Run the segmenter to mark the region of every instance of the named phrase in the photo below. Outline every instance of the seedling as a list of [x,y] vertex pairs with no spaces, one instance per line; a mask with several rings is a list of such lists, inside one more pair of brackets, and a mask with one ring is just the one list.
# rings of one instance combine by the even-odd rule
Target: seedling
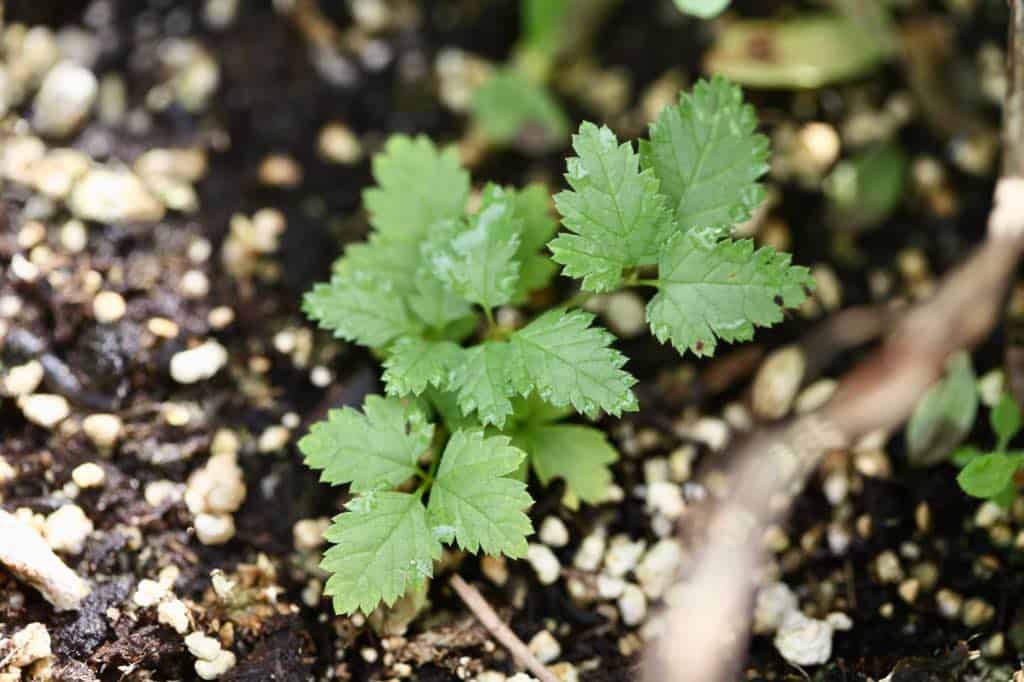
[[1015,474],[1024,464],[1024,452],[1009,450],[1010,441],[1020,432],[1022,424],[1020,408],[1011,395],[1005,393],[990,413],[990,424],[997,437],[997,444],[993,450],[986,452],[973,446],[966,446],[959,449],[953,454],[953,461],[963,468],[956,479],[965,492],[972,496],[992,500],[1004,507],[1008,507],[1016,494]]
[[[486,185],[475,212],[466,214],[471,182],[452,150],[439,150],[425,137],[394,136],[372,163],[377,185],[363,195],[373,229],[367,242],[351,246],[334,267],[334,276],[308,293],[303,306],[310,317],[342,339],[369,347],[382,357],[387,397],[369,396],[361,413],[349,408],[333,411],[298,444],[308,462],[329,484],[348,484],[354,497],[325,534],[332,544],[321,565],[331,574],[325,588],[338,612],[370,611],[381,602],[388,604],[429,577],[445,543],[467,551],[523,557],[532,528],[525,511],[533,504],[525,483],[531,468],[542,484],[564,478],[569,502],[601,502],[611,479],[608,465],[618,457],[601,430],[564,421],[574,415],[617,415],[638,409],[631,376],[609,332],[593,324],[594,316],[569,304],[542,311],[530,308],[531,293],[548,287],[560,264],[564,275],[580,279],[583,292],[611,292],[627,287],[654,287],[646,315],[655,337],[699,356],[713,355],[718,341],[750,340],[756,327],[780,322],[784,309],[802,304],[813,282],[806,268],[791,266],[789,256],[729,237],[734,226],[750,216],[765,194],[758,180],[767,169],[768,140],[756,132],[756,116],[736,86],[717,78],[702,82],[661,113],[638,152],[630,142],[620,143],[610,129],[585,122],[572,140],[576,155],[568,159],[568,188],[553,199],[567,231],[557,236],[546,191],[538,185],[520,189]],[[534,315],[525,325],[510,324],[500,312],[513,305]]]

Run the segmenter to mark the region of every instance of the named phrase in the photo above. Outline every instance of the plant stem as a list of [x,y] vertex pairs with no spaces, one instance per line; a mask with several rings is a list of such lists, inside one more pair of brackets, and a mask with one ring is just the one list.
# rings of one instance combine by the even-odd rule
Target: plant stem
[[593,293],[580,290],[568,299],[561,305],[567,309],[577,307],[581,307],[587,303],[592,298],[597,295]]

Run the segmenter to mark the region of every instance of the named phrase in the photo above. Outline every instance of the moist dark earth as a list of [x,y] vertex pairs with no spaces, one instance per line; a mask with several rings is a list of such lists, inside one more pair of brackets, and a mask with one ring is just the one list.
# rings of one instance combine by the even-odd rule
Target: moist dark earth
[[[494,62],[507,58],[519,37],[517,3],[477,1],[389,3],[398,19],[382,31],[363,35],[347,3],[321,2],[322,18],[343,35],[339,67],[318,66],[308,30],[268,2],[243,2],[228,26],[214,30],[203,20],[205,2],[7,2],[6,26],[85,29],[98,47],[90,69],[98,76],[118,74],[124,87],[121,115],[92,117],[67,138],[46,144],[83,150],[97,160],[133,163],[149,149],[205,149],[206,169],[195,179],[196,211],[169,210],[160,221],[86,222],[87,243],[74,250],[61,228],[71,217],[61,204],[47,206],[32,187],[5,178],[0,201],[0,329],[4,368],[36,360],[46,369],[40,391],[65,397],[71,414],[52,428],[32,422],[13,398],[0,399],[0,452],[14,474],[0,480],[2,509],[45,518],[70,500],[94,525],[80,551],[61,555],[93,588],[78,612],[57,613],[37,592],[0,570],[0,637],[42,622],[51,637],[53,680],[195,680],[194,659],[176,630],[135,597],[143,580],[156,581],[189,606],[190,629],[216,635],[238,658],[222,680],[460,680],[493,671],[511,676],[515,665],[439,578],[430,587],[429,604],[412,622],[407,612],[370,620],[335,616],[321,592],[317,547],[296,547],[296,522],[333,516],[347,498],[304,467],[294,443],[328,408],[356,404],[380,387],[373,357],[317,331],[300,314],[300,295],[328,272],[344,245],[367,233],[360,192],[372,182],[368,159],[392,132],[423,133],[446,143],[461,139],[468,122],[438,97],[437,56],[452,47]],[[953,467],[910,468],[899,432],[876,445],[831,456],[798,504],[776,547],[774,569],[813,614],[847,613],[854,627],[834,635],[831,663],[805,673],[783,661],[767,636],[753,639],[745,680],[878,680],[894,671],[892,682],[1009,679],[1024,648],[1020,532],[1024,507],[990,520],[956,486]],[[471,556],[447,556],[437,575],[457,570],[481,590],[526,643],[548,628],[560,645],[561,680],[634,680],[654,603],[644,625],[625,626],[615,602],[593,594],[594,573],[572,568],[582,541],[597,529],[652,546],[667,535],[653,523],[642,492],[650,474],[682,449],[703,458],[717,455],[693,425],[703,418],[738,439],[744,428],[728,416],[745,404],[764,357],[774,349],[807,339],[836,310],[823,303],[798,312],[748,346],[723,348],[715,360],[682,359],[645,334],[619,342],[639,378],[640,413],[601,422],[624,455],[613,471],[622,500],[574,511],[563,506],[560,486],[531,486],[534,526],[556,516],[569,528],[569,544],[555,549],[564,576],[543,586],[527,562],[508,562],[503,583]],[[767,133],[817,120],[841,129],[856,110],[879,113],[894,96],[909,99],[912,112],[895,137],[911,159],[935,162],[945,178],[938,189],[913,188],[883,224],[851,239],[830,223],[822,192],[788,179],[769,178],[778,198],[760,224],[759,240],[783,234],[796,262],[828,268],[839,284],[842,307],[916,296],[958,261],[981,238],[995,175],[994,162],[967,170],[955,160],[955,141],[923,117],[906,69],[894,63],[851,83],[812,92],[749,91]],[[692,83],[715,36],[707,24],[681,17],[669,2],[651,0],[618,6],[593,36],[586,55],[598,73],[627,73],[628,88],[615,119],[635,133],[642,99],[667,73]],[[183,490],[228,437],[246,486],[244,500],[232,513],[235,533],[223,545],[200,542]],[[931,17],[949,30],[952,72],[975,73],[981,49],[1005,44],[1005,6],[980,2],[901,2],[901,18]],[[159,56],[173,38],[195,41],[219,67],[219,82],[203,107],[191,110],[175,99],[153,107],[153,90],[168,78]],[[471,167],[475,183],[543,180],[560,188],[564,149],[536,156],[511,148],[490,150]],[[227,348],[227,366],[208,379],[185,385],[171,377],[172,357],[208,338]],[[284,226],[275,248],[231,260],[233,216],[252,220],[262,208]],[[364,151],[354,164],[330,161],[317,152],[320,132],[331,121],[348,126]],[[999,109],[953,81],[952,102],[994,135]],[[104,450],[82,429],[86,416],[116,414],[123,426],[116,444]],[[992,608],[979,622],[940,612],[938,593]],[[115,321],[98,321],[92,300],[99,288],[118,292],[127,306]],[[973,356],[979,374],[1001,364],[1007,341],[1000,332]],[[774,16],[804,5],[787,2],[737,2],[743,16]],[[854,348],[803,381],[837,376],[864,352]],[[87,462],[103,469],[103,484],[81,488],[71,472]],[[573,120],[599,117],[583,97],[562,97]],[[27,104],[7,115],[4,138],[24,134]],[[898,557],[900,576],[880,576],[878,557],[887,551]],[[849,491],[834,500],[822,485],[834,475]],[[42,273],[26,279],[14,262],[27,257]],[[842,553],[829,544],[830,528],[849,536]],[[24,237],[32,220],[46,228],[38,240]],[[983,419],[971,438],[991,441]],[[571,282],[559,281],[551,295],[571,292]],[[277,175],[267,158],[289,160]],[[216,587],[214,575],[234,584],[227,592]],[[681,474],[684,495],[696,494]]]

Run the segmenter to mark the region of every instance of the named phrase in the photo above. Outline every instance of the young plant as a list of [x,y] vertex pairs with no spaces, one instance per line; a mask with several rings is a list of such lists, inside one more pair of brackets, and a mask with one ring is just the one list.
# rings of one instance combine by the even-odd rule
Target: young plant
[[[608,292],[638,286],[657,289],[646,310],[655,337],[698,355],[712,355],[718,341],[749,340],[755,328],[781,321],[784,308],[800,305],[813,282],[805,268],[790,266],[789,256],[729,236],[734,225],[749,218],[765,193],[757,181],[767,168],[768,140],[755,132],[757,119],[736,85],[717,79],[699,84],[662,112],[638,152],[630,142],[620,143],[609,129],[585,122],[572,140],[576,155],[568,160],[567,189],[554,198],[567,232],[557,236],[548,194],[539,186],[517,189],[486,185],[476,210],[466,214],[471,182],[452,150],[438,150],[428,139],[394,136],[372,163],[377,185],[363,195],[373,229],[367,242],[350,246],[335,266],[332,281],[315,286],[303,303],[310,317],[342,339],[369,347],[382,356],[387,397],[369,396],[361,413],[349,408],[334,411],[299,442],[307,461],[329,484],[348,484],[354,497],[325,534],[332,544],[321,566],[331,574],[325,588],[338,612],[371,611],[379,602],[390,603],[431,576],[443,544],[456,544],[465,551],[524,556],[532,526],[524,512],[533,504],[524,484],[531,468],[541,483],[564,479],[569,503],[603,501],[617,454],[601,430],[564,421],[578,413],[592,418],[638,409],[625,357],[612,347],[613,335],[593,324],[594,316],[568,304],[540,311],[529,310],[530,293],[547,287],[561,264],[563,275],[581,279],[584,292]],[[537,314],[523,326],[500,320],[516,317],[495,312],[512,305]]]
[[1024,452],[1008,450],[1011,440],[1020,432],[1022,424],[1021,409],[1011,395],[1005,393],[990,413],[990,424],[997,437],[997,444],[993,450],[986,452],[972,446],[962,447],[954,453],[952,461],[963,468],[956,479],[962,489],[971,496],[992,500],[1005,508],[1011,504],[1016,494],[1015,474],[1024,464]]

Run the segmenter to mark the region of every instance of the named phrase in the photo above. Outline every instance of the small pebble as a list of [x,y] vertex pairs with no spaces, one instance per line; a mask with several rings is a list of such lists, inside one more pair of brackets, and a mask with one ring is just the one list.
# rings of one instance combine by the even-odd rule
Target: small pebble
[[115,322],[123,317],[126,312],[126,304],[122,296],[116,292],[108,291],[104,291],[99,293],[94,297],[92,305],[93,313],[96,320],[101,323],[110,323]]
[[200,270],[188,270],[183,274],[179,285],[179,289],[185,298],[196,299],[204,298],[209,292],[210,286],[207,276]]
[[180,599],[171,599],[160,602],[157,608],[158,622],[168,625],[180,634],[184,635],[188,630],[190,626],[189,611],[187,606]]
[[176,337],[179,332],[179,326],[173,321],[169,319],[160,317],[152,317],[147,322],[147,330],[155,336],[162,338],[171,339]]
[[230,307],[224,306],[218,306],[210,311],[207,317],[207,321],[214,330],[221,330],[229,326],[234,320],[234,312]]
[[33,102],[33,114],[32,123],[35,130],[44,135],[63,137],[74,131],[85,119],[95,102],[98,92],[98,82],[94,74],[87,69],[67,60],[55,66],[47,73]]
[[302,170],[298,163],[289,156],[278,154],[265,157],[259,167],[258,173],[261,182],[267,185],[288,188],[297,187],[302,181]]
[[88,234],[86,226],[82,221],[75,219],[70,219],[64,223],[60,231],[59,237],[61,246],[71,253],[80,253],[85,249],[88,243]]
[[231,514],[221,514],[199,513],[194,519],[193,523],[197,537],[203,545],[218,545],[225,544],[233,538],[235,533],[235,525]]
[[603,574],[599,574],[596,581],[596,584],[599,596],[605,599],[618,599],[622,594],[626,585],[626,581],[621,578],[614,577]]
[[197,660],[194,666],[197,675],[204,680],[213,680],[218,678],[229,670],[234,667],[236,660],[235,656],[231,651],[221,650],[213,660]]
[[904,577],[904,573],[898,557],[893,551],[887,550],[878,555],[875,560],[875,569],[880,582],[884,583],[893,584],[900,582]]
[[39,387],[44,375],[44,369],[41,363],[35,360],[19,365],[9,367],[3,380],[4,392],[8,395],[16,398],[32,394]]
[[683,515],[686,507],[681,488],[677,484],[664,481],[658,481],[647,486],[646,503],[648,510],[660,514],[671,521],[679,518]]
[[610,329],[619,336],[623,338],[633,338],[645,330],[647,326],[644,300],[631,291],[622,291],[614,293],[607,297],[604,315]]
[[81,489],[86,489],[101,486],[105,479],[105,470],[94,462],[87,462],[74,468],[71,475],[74,483]]
[[786,615],[774,639],[775,646],[784,659],[793,664],[804,666],[824,664],[830,658],[832,650],[833,628],[829,622],[807,617],[799,611],[793,610]]
[[327,124],[320,132],[318,140],[318,151],[321,156],[330,162],[348,165],[355,164],[362,158],[363,150],[360,141],[350,129],[342,124],[336,122]]
[[792,405],[803,378],[806,367],[806,361],[802,349],[796,346],[789,346],[780,349],[769,355],[762,364],[754,380],[751,391],[751,404],[754,414],[764,420],[776,420],[785,416]]
[[168,480],[157,480],[147,484],[144,491],[144,497],[147,503],[153,507],[157,507],[167,504],[173,504],[183,499],[186,487],[185,485]]
[[13,677],[9,677],[7,673],[0,674],[0,679],[16,682],[23,678],[20,669],[25,669],[25,679],[43,679],[29,673],[27,669],[34,663],[44,660],[52,656],[51,639],[48,630],[42,623],[33,622],[16,632],[10,639],[2,642],[6,644],[8,640],[12,646],[3,648],[5,652],[5,656],[0,662],[5,665],[0,670],[8,670]]
[[659,541],[646,553],[635,571],[637,579],[647,596],[653,600],[662,597],[676,580],[684,559],[683,549],[675,538],[667,538]]
[[788,585],[782,582],[777,582],[770,585],[763,587],[758,591],[755,603],[753,630],[756,634],[768,634],[774,632],[778,629],[789,612],[797,610],[798,604],[797,598]]
[[172,378],[179,383],[188,384],[211,378],[227,363],[227,352],[223,346],[214,340],[209,340],[191,349],[178,352],[171,358],[170,371]]
[[74,186],[68,198],[68,207],[77,218],[104,223],[147,223],[162,220],[165,210],[163,204],[152,195],[142,181],[133,173],[127,170],[98,166],[89,170]]
[[120,437],[123,427],[122,419],[115,414],[97,413],[85,417],[82,422],[82,430],[98,449],[107,450],[113,447]]
[[323,533],[330,524],[330,520],[326,518],[312,518],[308,519],[301,519],[294,524],[293,529],[293,539],[296,550],[301,551],[310,551],[321,547],[324,543]]
[[555,661],[561,654],[561,647],[559,643],[548,630],[541,630],[532,638],[528,644],[529,649],[540,663],[546,664]]
[[997,523],[1007,518],[1006,511],[994,502],[987,500],[980,505],[977,510],[974,517],[975,524],[980,528],[987,529],[993,527]]
[[132,596],[132,602],[136,605],[142,608],[148,608],[158,604],[169,594],[168,587],[158,581],[150,579],[142,579],[138,584]]
[[55,551],[60,551],[75,555],[81,553],[86,539],[92,532],[94,527],[92,522],[81,508],[73,504],[69,504],[61,507],[47,516],[45,524],[45,537],[51,548]]
[[627,584],[618,600],[618,606],[624,624],[631,627],[642,623],[646,617],[647,611],[647,599],[642,589],[636,585],[632,584]]
[[606,542],[606,535],[603,528],[599,528],[584,538],[574,558],[574,567],[583,571],[596,571],[601,562],[605,552]]
[[915,602],[921,590],[920,582],[917,579],[911,578],[900,583],[898,590],[899,595],[904,602],[911,604]]
[[24,415],[28,420],[47,429],[51,429],[67,417],[70,413],[70,406],[64,397],[59,395],[35,393],[30,395],[23,396],[18,400],[18,404]]
[[838,382],[833,379],[825,378],[812,383],[799,393],[794,404],[794,409],[797,414],[806,414],[814,411],[823,406],[832,396],[835,392],[838,386]]
[[569,541],[569,531],[562,520],[554,516],[547,516],[541,524],[538,536],[541,542],[552,547],[563,547],[567,545]]
[[17,477],[17,470],[8,462],[6,458],[0,455],[0,486],[1,486],[13,480]]
[[279,425],[273,425],[264,430],[261,434],[258,440],[258,450],[262,453],[270,453],[277,452],[284,449],[287,445],[291,437],[291,431],[286,427]]
[[496,585],[501,586],[505,585],[509,577],[509,571],[505,557],[486,555],[481,558],[480,563],[481,571],[490,581]]
[[995,614],[995,610],[994,606],[979,598],[970,598],[965,601],[963,605],[962,618],[964,625],[969,628],[974,629],[979,627],[991,621]]
[[548,546],[539,544],[531,543],[528,547],[527,558],[537,575],[538,579],[542,584],[547,585],[553,584],[557,581],[561,571],[561,566],[557,558]]
[[612,538],[604,558],[604,571],[608,574],[615,577],[622,577],[635,568],[646,547],[646,542],[642,540],[632,541],[628,536],[621,534]]
[[960,614],[963,604],[963,598],[957,593],[949,589],[941,589],[936,594],[936,604],[941,615],[950,620],[958,618]]
[[203,660],[211,661],[217,658],[222,649],[220,642],[214,638],[197,631],[187,635],[184,639],[184,643],[189,651],[195,658]]

